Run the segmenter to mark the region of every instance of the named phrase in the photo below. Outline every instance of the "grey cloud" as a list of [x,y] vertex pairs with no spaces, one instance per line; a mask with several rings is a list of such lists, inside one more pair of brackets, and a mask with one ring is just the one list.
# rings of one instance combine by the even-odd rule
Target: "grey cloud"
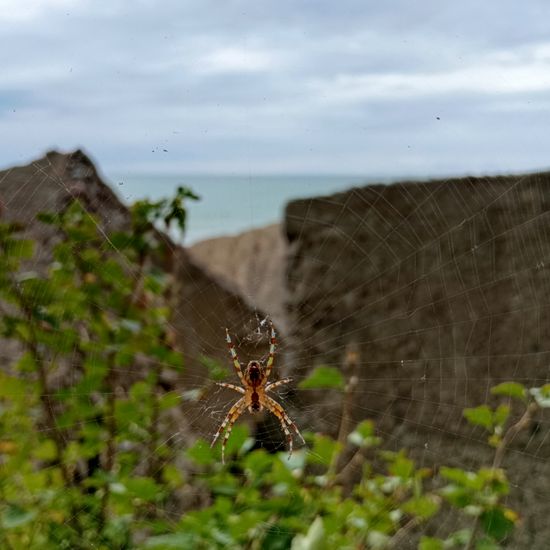
[[547,33],[550,5],[540,0],[520,6],[514,0],[442,4],[436,1],[387,3],[358,1],[204,2],[56,2],[35,17],[0,21],[0,31],[9,47],[1,50],[0,121],[5,139],[0,157],[2,165],[29,158],[54,145],[65,148],[85,146],[107,170],[116,168],[167,171],[290,171],[380,173],[455,173],[536,168],[549,164],[543,142],[550,118],[548,107],[550,91],[550,44]]

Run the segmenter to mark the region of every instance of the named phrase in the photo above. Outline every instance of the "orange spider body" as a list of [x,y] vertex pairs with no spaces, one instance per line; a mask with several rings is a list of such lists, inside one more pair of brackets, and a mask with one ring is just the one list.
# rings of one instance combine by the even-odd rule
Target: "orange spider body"
[[213,446],[224,429],[226,430],[222,445],[222,462],[224,462],[225,447],[233,425],[240,415],[247,409],[252,413],[262,412],[265,408],[277,417],[286,436],[289,447],[289,457],[291,456],[293,447],[292,435],[288,428],[291,428],[301,439],[305,443],[298,429],[294,423],[288,416],[281,405],[266,393],[282,385],[291,382],[290,378],[283,379],[275,382],[267,383],[274,362],[276,339],[276,334],[272,324],[270,323],[271,332],[269,356],[265,368],[257,360],[250,361],[243,373],[235,348],[231,340],[228,329],[226,329],[226,339],[236,372],[243,386],[238,386],[228,383],[216,383],[221,386],[232,389],[243,395],[230,409],[215,435],[211,445]]
[[262,399],[265,400],[264,392],[265,392],[264,388],[266,380],[263,376],[260,364],[256,361],[251,361],[248,365],[244,375],[248,387],[245,390],[245,400],[247,401],[247,405],[250,412],[260,412],[263,410]]

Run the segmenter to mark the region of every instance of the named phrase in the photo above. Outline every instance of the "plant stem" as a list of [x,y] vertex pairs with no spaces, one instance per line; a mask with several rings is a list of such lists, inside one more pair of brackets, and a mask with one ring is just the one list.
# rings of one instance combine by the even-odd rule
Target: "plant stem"
[[[527,407],[524,413],[518,421],[509,428],[507,430],[496,448],[495,454],[492,465],[492,469],[495,470],[500,468],[507,448],[518,434],[520,432],[529,427],[535,414],[539,408],[538,404],[533,401]],[[470,536],[464,550],[473,550],[480,524],[480,517],[479,515],[475,517]]]
[[30,338],[24,340],[24,344],[31,355],[36,366],[37,370],[40,389],[40,401],[45,414],[47,431],[51,433],[56,449],[59,466],[64,480],[67,485],[72,485],[73,481],[69,471],[63,461],[63,454],[66,447],[66,443],[64,435],[57,425],[56,417],[54,411],[54,404],[51,395],[51,390],[49,386],[45,364],[45,359],[40,352],[38,346],[38,340],[35,329],[32,309],[18,287],[16,282],[12,280],[12,288],[18,304],[26,319],[28,329]]
[[350,344],[346,351],[344,366],[344,370],[350,373],[345,389],[343,400],[341,420],[338,433],[337,440],[338,446],[341,450],[340,452],[335,452],[332,457],[331,462],[327,471],[327,476],[330,478],[337,472],[339,460],[341,456],[341,453],[345,446],[350,429],[351,422],[354,393],[358,383],[358,378],[356,374],[359,360],[359,355],[354,346]]
[[494,469],[500,468],[506,449],[520,431],[528,428],[530,425],[536,412],[538,411],[539,407],[537,403],[533,401],[527,407],[524,413],[518,422],[517,422],[508,429],[497,447],[492,467]]
[[405,538],[417,527],[422,523],[422,519],[418,516],[412,518],[396,532],[390,540],[388,546],[391,548],[401,548],[401,544],[403,543]]

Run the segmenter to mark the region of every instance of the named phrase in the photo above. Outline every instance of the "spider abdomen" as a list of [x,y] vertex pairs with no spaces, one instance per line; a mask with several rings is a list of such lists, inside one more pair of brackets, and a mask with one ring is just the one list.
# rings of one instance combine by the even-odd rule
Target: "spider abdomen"
[[260,396],[259,395],[256,391],[253,391],[250,398],[251,402],[250,407],[252,411],[257,412],[261,410]]

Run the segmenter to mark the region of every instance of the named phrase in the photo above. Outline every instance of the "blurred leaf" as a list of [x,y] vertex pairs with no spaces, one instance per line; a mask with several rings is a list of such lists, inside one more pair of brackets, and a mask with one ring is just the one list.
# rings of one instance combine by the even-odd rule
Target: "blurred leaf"
[[313,446],[307,457],[308,462],[312,464],[320,464],[328,466],[331,462],[335,453],[339,452],[341,448],[341,445],[331,437],[319,434],[315,434],[314,437]]
[[199,465],[205,465],[213,463],[216,459],[217,455],[216,451],[210,447],[208,443],[201,439],[198,439],[193,446],[186,451],[186,455],[194,462]]
[[402,478],[403,480],[407,480],[411,478],[414,474],[415,470],[414,462],[412,460],[405,456],[404,452],[399,452],[395,457],[389,467],[389,470],[392,475]]
[[440,474],[445,478],[455,482],[462,486],[478,490],[482,485],[479,482],[477,474],[473,472],[467,471],[457,468],[441,467]]
[[432,495],[422,495],[409,500],[401,507],[404,512],[414,516],[420,517],[423,519],[427,519],[435,514],[439,509],[439,504],[436,498]]
[[30,510],[26,510],[16,504],[9,504],[2,514],[1,519],[1,524],[4,529],[11,529],[20,527],[32,521],[36,516],[36,511]]
[[299,389],[323,389],[328,388],[339,389],[343,389],[345,385],[344,378],[339,369],[327,366],[317,366],[308,377],[299,384]]
[[29,259],[33,256],[34,250],[34,242],[30,240],[20,239],[11,239],[3,242],[3,253],[8,257],[20,260]]
[[199,358],[200,363],[208,370],[208,378],[215,381],[223,381],[230,375],[227,369],[217,361],[213,359],[203,355],[202,354]]
[[376,550],[382,550],[387,548],[390,538],[387,534],[380,531],[374,530],[370,530],[367,535],[367,540],[369,549]]
[[454,548],[455,546],[459,546],[463,547],[468,544],[471,537],[471,529],[467,528],[466,529],[462,529],[455,532],[450,535],[445,542],[445,548]]
[[[29,394],[29,390],[34,390],[34,385],[30,386],[27,382],[14,376],[9,376],[0,370],[0,397],[5,397],[11,399],[17,399],[25,396]],[[24,354],[20,361],[21,362],[25,357],[27,361],[31,361],[34,368],[34,363],[29,354]],[[33,367],[29,370],[34,370]]]
[[525,400],[527,396],[527,392],[524,385],[516,382],[504,382],[490,389],[493,395],[497,395],[510,397],[522,400]]
[[182,485],[184,481],[184,477],[182,471],[174,465],[170,464],[166,464],[162,470],[162,477],[165,482],[172,488],[176,488]]
[[550,408],[550,384],[546,384],[541,387],[536,387],[529,390],[530,393],[534,398],[537,404],[542,408]]
[[287,550],[291,545],[293,537],[293,532],[278,524],[276,524],[269,527],[261,543],[261,550]]
[[355,430],[348,435],[348,441],[357,446],[367,448],[377,446],[381,443],[381,438],[375,436],[374,423],[370,420],[363,420],[355,429]]
[[298,534],[292,541],[291,550],[321,550],[325,548],[324,539],[325,532],[322,517],[317,516],[310,526],[306,535]]
[[478,425],[483,427],[491,431],[493,427],[493,411],[486,405],[482,405],[475,408],[468,408],[464,410],[464,415],[469,422],[474,425]]
[[147,540],[144,545],[144,548],[154,550],[180,550],[188,548],[193,548],[196,541],[196,537],[193,533],[177,532],[179,533],[161,535],[152,537]]
[[509,416],[510,412],[510,407],[507,405],[499,405],[496,409],[493,414],[493,421],[496,427],[502,428],[505,424]]
[[37,219],[43,223],[51,225],[59,221],[59,216],[57,213],[51,212],[39,212],[36,217]]
[[483,537],[475,542],[475,550],[501,550],[501,546],[498,544],[494,542],[494,540],[487,537]]
[[158,499],[161,495],[162,489],[152,478],[144,477],[135,477],[125,481],[124,484],[130,494],[143,500],[150,501]]
[[175,407],[179,405],[181,398],[176,392],[171,392],[173,393],[169,393],[162,395],[159,399],[159,406],[161,410],[167,410]]
[[514,528],[514,522],[507,518],[504,511],[501,507],[497,507],[484,511],[481,516],[481,522],[486,533],[490,536],[498,540],[504,539]]
[[419,550],[444,550],[445,546],[443,541],[441,539],[423,536],[422,535],[419,545]]
[[34,456],[41,460],[54,460],[57,455],[57,450],[54,441],[51,439],[46,439],[39,444],[34,450]]
[[[292,456],[289,457],[286,453],[277,455],[282,462],[284,464],[285,468],[291,471],[303,471],[308,457],[309,452],[306,448],[302,448],[293,452]],[[295,472],[296,474],[299,472]]]

